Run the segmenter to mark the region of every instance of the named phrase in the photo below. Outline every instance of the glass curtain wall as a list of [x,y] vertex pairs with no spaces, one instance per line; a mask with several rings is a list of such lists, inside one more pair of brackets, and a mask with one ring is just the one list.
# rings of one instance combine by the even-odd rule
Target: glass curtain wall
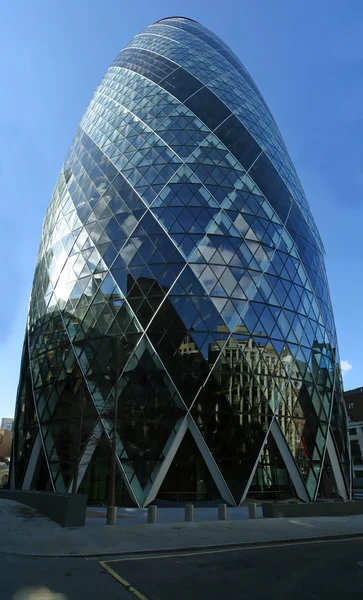
[[[78,128],[62,168],[44,222],[29,310],[19,388],[15,430],[13,487],[70,491],[76,475],[80,491],[88,492],[91,504],[106,501],[111,439],[116,420],[118,503],[143,506],[153,501],[215,501],[221,498],[236,506],[249,494],[264,498],[297,496],[308,502],[318,496],[323,464],[329,459],[333,476],[340,482],[337,494],[349,496],[350,467],[337,342],[320,237],[296,172],[275,121],[251,76],[230,48],[212,32],[189,18],[170,17],[150,25],[120,52],[98,86]],[[38,433],[41,444],[33,443]]]

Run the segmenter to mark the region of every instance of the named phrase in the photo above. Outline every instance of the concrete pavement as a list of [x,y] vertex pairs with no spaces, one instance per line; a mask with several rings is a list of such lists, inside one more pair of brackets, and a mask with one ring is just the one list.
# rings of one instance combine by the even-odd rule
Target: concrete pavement
[[[363,535],[363,514],[346,517],[330,517],[287,519],[265,519],[249,520],[245,518],[234,519],[233,509],[229,509],[229,521],[199,521],[192,523],[177,522],[165,522],[152,525],[146,524],[146,511],[138,511],[134,514],[124,509],[120,509],[120,517],[115,526],[107,526],[102,516],[89,516],[84,528],[62,528],[53,522],[39,515],[32,509],[9,500],[0,500],[0,535],[4,543],[1,548],[5,553],[26,556],[47,556],[52,557],[129,555],[134,553],[161,552],[176,550],[214,548],[248,544],[263,544],[281,541],[345,537]],[[170,518],[170,514],[163,517],[166,521]],[[93,509],[89,512],[101,512]]]

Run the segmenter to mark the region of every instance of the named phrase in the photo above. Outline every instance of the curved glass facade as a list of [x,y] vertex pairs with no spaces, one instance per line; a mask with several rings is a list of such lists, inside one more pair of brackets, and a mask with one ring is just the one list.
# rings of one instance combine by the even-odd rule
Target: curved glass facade
[[274,119],[249,73],[224,42],[202,25],[186,18],[170,17],[148,27],[124,48],[105,74],[84,115],[63,166],[44,221],[29,310],[18,395],[11,481],[16,488],[69,491],[76,475],[78,489],[89,493],[89,502],[105,502],[113,422],[117,420],[117,502],[143,506],[152,501],[212,501],[222,498],[233,506],[242,502],[247,494],[267,498],[297,496],[309,502],[320,494],[350,496],[349,453],[335,330],[320,237],[295,170]]

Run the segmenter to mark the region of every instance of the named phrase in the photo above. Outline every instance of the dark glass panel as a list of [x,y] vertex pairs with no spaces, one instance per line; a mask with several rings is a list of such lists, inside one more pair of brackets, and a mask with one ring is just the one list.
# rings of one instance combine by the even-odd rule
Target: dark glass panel
[[133,48],[127,48],[122,51],[112,65],[130,69],[158,83],[171,72],[177,68],[176,64],[166,58],[159,55],[154,52],[149,52],[148,50]]
[[53,488],[50,475],[48,466],[43,449],[42,447],[34,473],[31,486],[31,490],[42,491],[46,491],[48,492],[53,491]]
[[317,497],[317,499],[321,500],[330,499],[339,499],[340,495],[338,489],[335,479],[328,452],[326,452],[322,468],[322,472]]
[[189,332],[179,317],[172,303],[167,297],[151,323],[148,331],[148,335],[155,349],[159,355],[168,372],[172,374],[173,380],[185,403],[190,406],[194,399],[197,392],[208,376],[210,367],[194,339],[196,335]]
[[[105,506],[108,501],[108,495],[109,475],[111,471],[111,454],[110,443],[103,433],[95,449],[79,488],[79,493],[83,493],[88,494],[88,504],[92,506],[100,505]],[[120,472],[117,467],[116,472],[116,481],[115,485],[116,491],[116,505],[129,507],[136,506],[129,494]]]
[[130,463],[142,488],[152,481],[155,473],[164,459],[163,450],[177,423],[178,419],[185,414],[184,406],[161,364],[147,340],[143,339],[140,343],[125,370],[122,378],[123,386],[119,399],[118,408],[119,413],[118,432],[125,451],[121,454],[120,459]]
[[[69,484],[76,471],[76,466],[80,462],[83,451],[97,420],[97,412],[79,370],[74,369],[71,375],[64,381],[55,384],[55,392],[57,396],[55,407],[51,407],[49,412],[45,413],[42,420],[42,426],[45,432],[46,440],[49,440],[48,458],[51,464],[54,462],[59,464],[65,486]],[[50,449],[54,443],[54,450]]]
[[156,500],[152,503],[162,506],[168,505],[170,503],[184,505],[185,502],[206,503],[221,500],[220,494],[189,429],[185,435],[170,466],[157,495]]
[[252,167],[250,172],[251,176],[271,204],[283,223],[285,223],[287,217],[293,200],[285,184],[267,156],[263,153]]
[[185,101],[185,105],[191,110],[212,130],[213,130],[232,113],[228,108],[212,91],[205,87],[202,88]]
[[215,133],[246,170],[249,169],[254,161],[261,152],[261,148],[252,136],[235,115],[232,115],[214,131]]
[[283,460],[272,435],[270,433],[265,444],[256,470],[249,489],[248,497],[255,498],[261,498],[268,500],[281,500],[289,498],[296,497],[296,492],[293,485]]
[[183,102],[203,86],[201,82],[184,69],[179,67],[172,73],[165,78],[160,84],[164,89],[172,94],[182,102]]

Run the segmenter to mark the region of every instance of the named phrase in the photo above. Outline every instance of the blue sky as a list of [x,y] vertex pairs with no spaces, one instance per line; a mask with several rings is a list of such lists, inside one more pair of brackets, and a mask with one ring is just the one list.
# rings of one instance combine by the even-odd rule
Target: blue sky
[[15,0],[2,5],[0,28],[0,60],[2,80],[0,100],[0,176],[2,281],[0,299],[0,417],[13,415],[28,303],[43,217],[68,148],[81,117],[99,80],[120,49],[137,33],[150,23],[169,15],[188,16],[209,27],[228,43],[251,73],[270,107],[284,138],[300,177],[325,245],[327,267],[339,341],[341,359],[345,362],[344,382],[346,390],[363,385],[363,324],[362,313],[363,283],[363,201],[363,3],[359,0],[307,0],[303,3],[290,0],[260,0],[256,2],[201,0],[141,0],[137,2],[81,0]]

